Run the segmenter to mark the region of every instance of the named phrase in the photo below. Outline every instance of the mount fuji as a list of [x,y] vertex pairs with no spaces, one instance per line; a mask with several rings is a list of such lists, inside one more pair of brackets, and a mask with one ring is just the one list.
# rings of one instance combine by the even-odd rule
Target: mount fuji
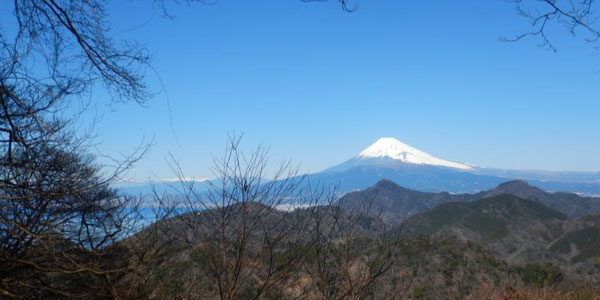
[[359,153],[358,157],[361,159],[376,158],[383,158],[387,157],[399,161],[406,163],[430,165],[469,170],[474,168],[468,165],[453,162],[440,159],[403,143],[395,138],[380,138],[373,144],[366,149]]
[[562,191],[596,195],[600,194],[600,173],[508,170],[481,167],[466,163],[454,162],[439,158],[390,137],[382,137],[354,157],[338,165],[331,167],[320,172],[309,175],[310,182],[315,181],[326,184],[337,184],[342,192],[363,189],[373,185],[382,179],[391,180],[404,187],[422,191],[435,192],[445,191],[455,193],[475,192],[490,189],[504,182],[517,179],[525,180],[529,183],[550,191]]
[[[345,193],[358,190],[363,190],[374,185],[382,179],[387,179],[409,189],[425,192],[473,193],[491,189],[505,182],[515,180],[522,180],[548,191],[568,192],[596,196],[600,195],[600,172],[595,173],[587,172],[558,172],[498,169],[481,167],[471,164],[451,161],[439,158],[406,144],[394,138],[385,137],[379,139],[350,159],[340,164],[316,173],[305,176],[311,184],[318,183],[325,186],[335,185],[340,193]],[[167,179],[167,182],[149,183],[131,183],[123,184],[120,188],[125,191],[136,194],[151,194],[156,191],[160,193],[174,193],[173,185],[178,186],[178,182]],[[207,189],[209,180],[201,180],[196,182],[195,187],[201,191]]]
[[394,138],[385,137],[379,139],[374,143],[362,151],[355,157],[337,166],[325,170],[324,172],[337,171],[358,166],[387,166],[410,165],[414,165],[438,167],[461,170],[473,170],[476,166],[462,163],[453,162],[438,158],[408,145]]

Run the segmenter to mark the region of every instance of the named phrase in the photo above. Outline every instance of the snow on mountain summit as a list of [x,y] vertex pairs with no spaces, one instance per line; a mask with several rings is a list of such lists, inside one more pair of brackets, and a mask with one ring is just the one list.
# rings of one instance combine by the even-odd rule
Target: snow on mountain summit
[[473,167],[466,164],[456,163],[438,158],[412,147],[394,138],[386,137],[385,138],[381,138],[364,150],[358,154],[358,158],[381,158],[388,157],[395,160],[399,160],[405,163],[441,166],[467,170],[473,169]]

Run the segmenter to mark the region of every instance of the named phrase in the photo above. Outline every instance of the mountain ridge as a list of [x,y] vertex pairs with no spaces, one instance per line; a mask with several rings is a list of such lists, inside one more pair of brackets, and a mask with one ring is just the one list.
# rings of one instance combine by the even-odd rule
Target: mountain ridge
[[563,271],[575,277],[599,278],[600,272],[598,261],[600,254],[600,221],[600,215],[577,219],[569,219],[563,214],[536,201],[504,194],[467,202],[450,202],[442,204],[430,210],[410,217],[403,223],[392,228],[387,234],[390,238],[412,237],[423,235],[435,238],[453,236],[461,240],[482,244],[498,258],[512,264],[523,265],[533,263],[551,262],[560,266]]
[[387,178],[409,188],[423,191],[434,192],[446,191],[454,193],[474,193],[490,189],[504,182],[517,179],[525,180],[546,190],[569,192],[590,195],[600,195],[600,172],[561,172],[541,171],[509,170],[481,167],[475,165],[456,163],[433,156],[406,144],[394,138],[380,138],[357,155],[343,162],[313,174],[309,174],[309,178],[315,181],[338,184],[343,192],[353,191],[359,189],[366,189],[381,179]]
[[600,214],[600,198],[584,197],[569,193],[549,193],[522,180],[515,180],[502,183],[492,189],[471,194],[453,194],[445,192],[432,193],[412,190],[401,186],[390,180],[384,179],[367,189],[348,193],[340,198],[337,203],[343,207],[354,207],[361,206],[368,209],[373,213],[378,214],[387,221],[399,222],[415,214],[423,212],[443,203],[452,202],[467,202],[507,194],[538,202],[553,209],[557,210],[571,218],[577,218],[596,213]]

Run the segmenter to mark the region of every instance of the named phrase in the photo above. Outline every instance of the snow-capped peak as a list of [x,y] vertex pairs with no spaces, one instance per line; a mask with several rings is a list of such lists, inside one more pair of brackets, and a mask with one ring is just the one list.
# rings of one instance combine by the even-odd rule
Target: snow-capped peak
[[416,164],[434,165],[467,170],[469,169],[473,169],[473,167],[469,165],[448,161],[438,158],[412,147],[394,138],[386,137],[385,138],[381,138],[364,150],[358,154],[358,158],[382,158],[387,157],[407,163]]

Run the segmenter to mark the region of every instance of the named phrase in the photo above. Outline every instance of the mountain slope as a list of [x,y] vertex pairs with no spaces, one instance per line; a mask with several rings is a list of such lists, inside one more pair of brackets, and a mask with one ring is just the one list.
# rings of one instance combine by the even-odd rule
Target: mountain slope
[[547,206],[560,211],[570,217],[574,218],[596,213],[600,213],[600,198],[588,197],[583,197],[576,194],[560,192],[552,193],[547,192],[539,188],[533,186],[522,180],[514,180],[502,184],[492,190],[483,192],[476,194],[476,198],[484,198],[504,194],[508,194],[523,198],[537,201]]
[[[590,259],[600,259],[600,226],[593,226],[591,227],[584,227],[568,232],[552,243],[548,249],[553,253],[570,262],[577,263]],[[599,262],[600,260],[595,261]]]
[[[322,219],[320,226],[327,227],[329,222],[334,222],[348,233],[341,238],[336,235],[326,235],[326,240],[305,248],[292,239],[287,243],[281,243],[276,259],[283,259],[285,254],[294,255],[298,249],[306,250],[307,255],[300,265],[291,266],[290,273],[274,284],[272,292],[281,293],[265,299],[300,298],[318,299],[323,297],[321,287],[333,288],[331,294],[344,300],[347,285],[343,279],[352,276],[350,283],[360,285],[365,280],[369,280],[370,270],[377,270],[379,264],[390,264],[378,279],[367,298],[382,299],[397,298],[398,294],[416,295],[420,298],[439,298],[450,291],[459,298],[466,298],[474,292],[477,286],[488,286],[494,291],[501,291],[510,278],[517,278],[521,275],[513,268],[493,256],[490,251],[478,244],[461,240],[455,237],[433,238],[420,236],[396,240],[381,240],[377,219],[371,219],[367,227],[362,217],[351,223],[336,223],[343,219]],[[156,224],[160,232],[172,233],[174,229],[177,234],[167,234],[174,238],[173,244],[152,263],[154,273],[150,273],[145,285],[156,298],[169,298],[175,294],[185,299],[186,288],[192,288],[195,294],[211,298],[218,298],[210,262],[206,257],[212,255],[216,248],[201,246],[207,241],[197,237],[196,229],[209,234],[221,230],[216,226],[207,226],[213,213],[206,211],[180,215],[170,222]],[[248,241],[262,241],[263,230],[267,228],[275,232],[286,231],[285,225],[290,218],[306,218],[309,224],[323,212],[337,212],[340,207],[321,207],[293,212],[272,210],[253,202],[249,207],[248,219],[254,219],[257,211],[261,211],[264,218],[256,228],[249,227]],[[250,276],[245,273],[240,285],[244,289],[251,291],[258,285],[255,273]],[[268,270],[269,259],[252,258],[247,268]],[[232,214],[230,229],[238,229],[240,214]],[[187,226],[180,224],[194,220],[200,221],[199,226]],[[255,249],[266,251],[260,242],[257,247],[249,247],[249,253]],[[155,231],[141,232],[140,240],[146,240],[145,235]],[[236,237],[226,236],[232,239],[232,245],[236,245]],[[242,208],[238,205],[228,208],[234,210]],[[349,245],[348,251],[341,245]],[[326,281],[320,281],[323,274]],[[312,238],[308,235],[300,238]]]
[[390,234],[397,236],[434,235],[454,235],[466,240],[481,242],[497,256],[511,263],[526,263],[538,260],[550,260],[556,258],[546,249],[550,243],[564,234],[567,217],[561,213],[545,206],[538,202],[507,195],[501,195],[470,202],[454,202],[442,204],[427,212],[413,216],[404,223],[392,230]]
[[424,235],[434,238],[453,236],[465,241],[472,241],[483,245],[497,257],[511,264],[523,265],[535,262],[552,262],[560,266],[563,272],[574,278],[597,281],[600,275],[600,216],[592,216],[575,220],[567,219],[565,215],[538,202],[507,195],[501,195],[470,202],[453,202],[442,204],[427,212],[413,216],[387,233],[390,238],[409,237]]
[[322,172],[309,175],[308,177],[311,181],[339,185],[340,191],[347,192],[368,188],[383,179],[388,179],[400,184],[405,187],[421,191],[434,192],[446,191],[456,193],[478,192],[489,189],[508,180],[504,178],[475,174],[458,169],[437,166],[409,164],[386,158],[375,159],[371,158],[352,159]]
[[394,138],[381,138],[354,157],[340,164],[310,175],[310,180],[324,183],[339,184],[340,189],[345,192],[366,188],[385,178],[398,183],[405,187],[418,190],[432,192],[473,193],[490,189],[506,181],[517,179],[525,179],[529,182],[548,190],[600,195],[600,173],[527,171],[492,169],[441,159],[410,146]]
[[600,198],[584,197],[575,194],[563,193],[549,193],[520,180],[505,182],[492,189],[474,194],[451,194],[446,192],[434,193],[420,192],[402,187],[389,180],[384,179],[368,189],[349,193],[340,198],[338,205],[349,208],[361,208],[377,215],[390,222],[399,222],[412,215],[426,211],[442,203],[461,201],[471,201],[505,194],[535,201],[554,209],[572,218],[576,218],[593,214],[600,214]]
[[483,240],[488,239],[501,238],[508,234],[508,225],[545,220],[566,220],[566,216],[559,212],[547,207],[536,201],[519,198],[511,195],[501,195],[470,202],[454,202],[442,204],[425,213],[413,216],[407,220],[402,231],[407,234],[430,234],[452,226],[461,226],[478,233]]
[[359,191],[346,194],[338,200],[337,204],[348,209],[356,209],[368,211],[372,214],[380,215],[385,221],[392,222],[397,222],[402,220],[409,216],[426,211],[442,203],[454,201],[465,201],[470,200],[476,195],[454,195],[446,192],[434,193],[420,192],[402,187],[387,179],[383,179],[371,187],[363,191]]
[[438,158],[408,145],[394,138],[386,138],[381,138],[360,153],[359,152],[358,159],[367,158],[389,158],[406,163],[414,164],[431,165],[467,170],[473,169],[473,167],[465,164],[456,163]]

